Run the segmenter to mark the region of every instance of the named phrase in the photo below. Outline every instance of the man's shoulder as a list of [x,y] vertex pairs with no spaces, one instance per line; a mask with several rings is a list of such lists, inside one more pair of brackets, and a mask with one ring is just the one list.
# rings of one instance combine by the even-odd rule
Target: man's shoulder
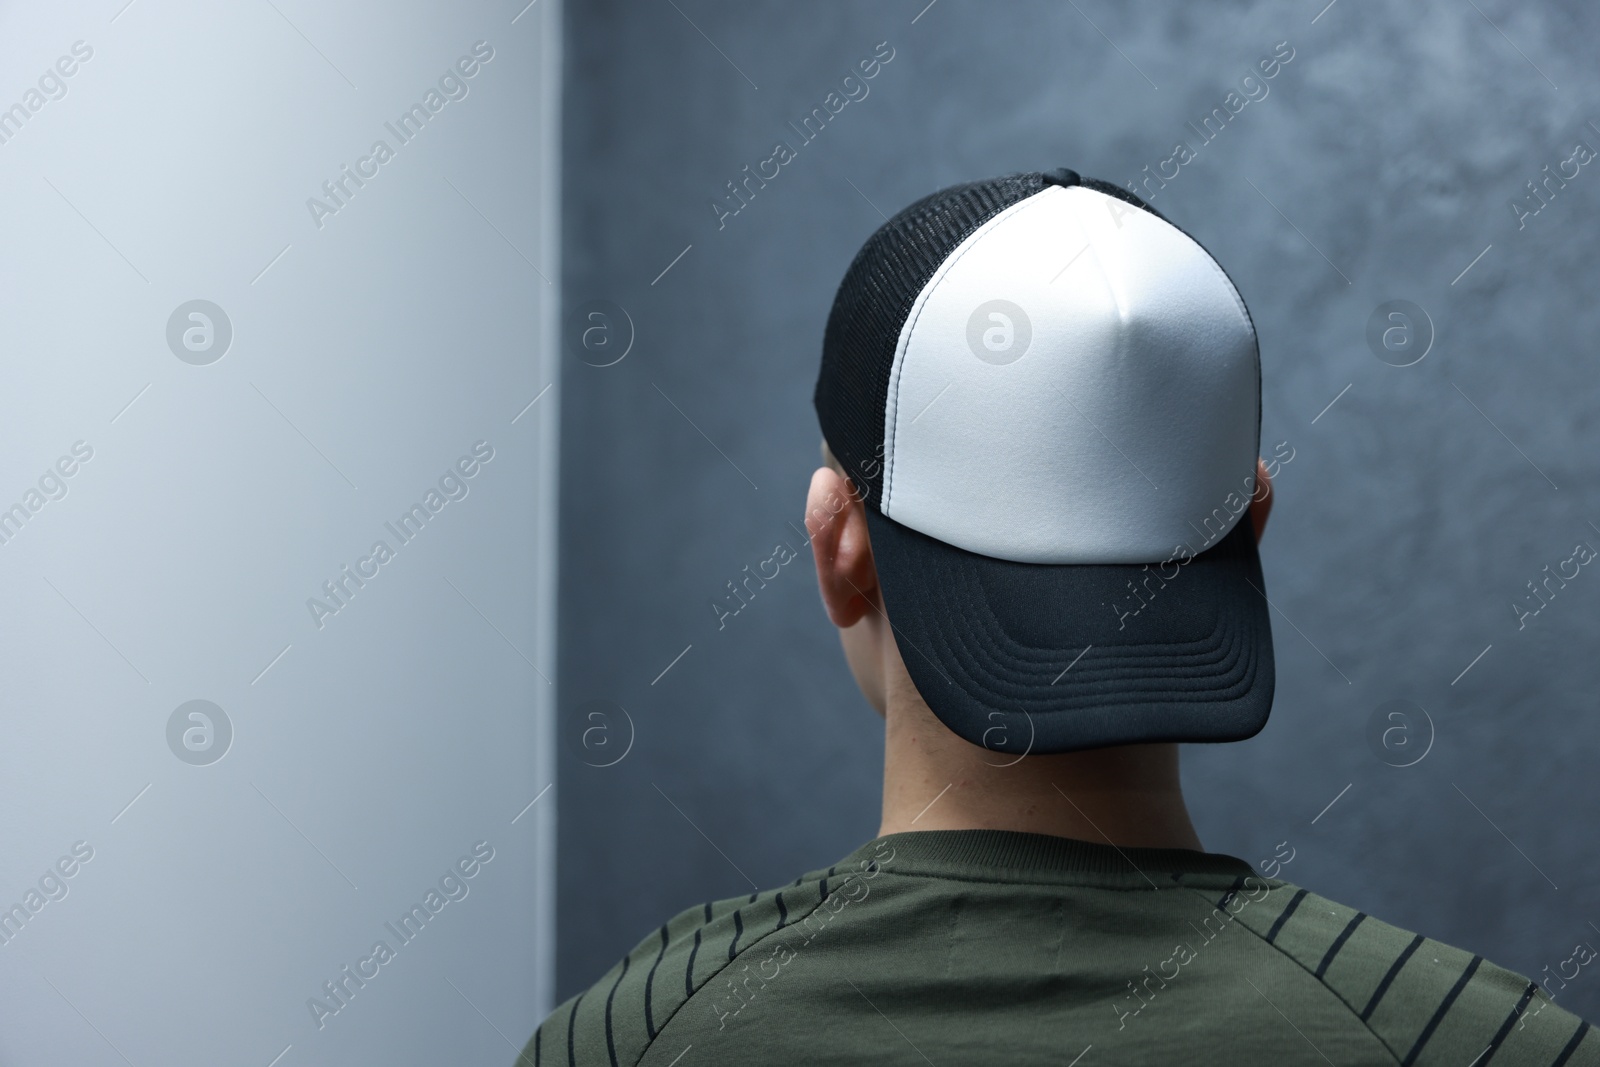
[[[814,936],[816,924],[864,894],[865,882],[879,875],[879,863],[862,863],[859,868],[838,866],[809,872],[783,887],[705,903],[683,910],[645,938],[589,988],[558,1006],[535,1032],[517,1062],[519,1067],[546,1062],[545,1057],[578,1065],[637,1064],[669,1022],[690,1000],[732,966],[747,969],[754,965],[740,958],[757,942],[794,927],[799,938]],[[712,1002],[712,1009],[737,1012],[741,1001]],[[787,952],[790,939],[781,939]]]
[[[1050,886],[1028,884],[1022,895],[996,894],[980,907],[974,886],[961,881],[879,876],[918,873],[895,862],[891,843],[880,840],[878,854],[862,849],[836,867],[812,872],[781,888],[686,908],[641,941],[591,987],[557,1007],[530,1040],[518,1064],[669,1064],[708,1034],[735,1031],[766,1049],[824,1046],[844,1033],[850,1021],[832,1012],[828,1028],[817,1031],[793,1005],[832,998],[839,989],[779,976],[808,970],[795,959],[827,959],[832,977],[843,959],[865,984],[876,966],[885,997],[910,997],[892,1014],[923,1013],[922,1025],[958,1043],[992,1016],[991,983],[1013,987],[1029,956],[1021,939],[1037,941],[1038,923],[1064,922],[1075,910],[1039,906]],[[1080,940],[1081,973],[1066,979],[1063,993],[1048,1000],[1064,1027],[1073,1011],[1100,1012],[1126,991],[1108,986],[1104,998],[1082,980],[1145,958],[1124,944],[1133,921],[1141,947],[1171,919],[1187,889],[1208,912],[1196,936],[1222,938],[1206,983],[1174,986],[1159,998],[1192,998],[1208,1027],[1216,1005],[1232,1005],[1233,1028],[1256,994],[1269,998],[1257,1007],[1354,1046],[1377,1039],[1388,1063],[1600,1065],[1600,1037],[1530,980],[1468,952],[1381,921],[1288,882],[1234,876],[1174,879],[1177,893],[1093,892],[1096,905],[1077,915],[1105,946],[1093,951]],[[932,952],[944,966],[905,971],[889,964],[905,952]],[[774,1016],[771,983],[780,982],[785,1010]],[[1062,938],[1058,935],[1048,971],[1060,970]],[[1222,937],[1222,930],[1236,923],[1246,937]],[[920,932],[935,927],[945,933],[926,944]],[[957,936],[957,919],[968,928],[966,942]]]
[[1266,879],[1264,891],[1240,890],[1248,905],[1238,904],[1235,918],[1275,950],[1288,957],[1336,997],[1405,1064],[1456,1063],[1600,1064],[1600,1038],[1585,1021],[1555,1005],[1550,995],[1535,982],[1472,953],[1401,928],[1287,882]]

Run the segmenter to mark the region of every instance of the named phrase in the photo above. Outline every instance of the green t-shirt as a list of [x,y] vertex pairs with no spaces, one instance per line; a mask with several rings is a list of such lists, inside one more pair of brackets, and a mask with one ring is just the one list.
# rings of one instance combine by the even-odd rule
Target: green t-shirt
[[1600,1037],[1531,981],[1462,950],[1401,930],[1278,879],[1261,878],[1236,857],[1177,849],[1135,849],[1005,830],[901,832],[868,843],[831,868],[806,875],[787,887],[689,909],[648,937],[587,991],[558,1007],[531,1038],[518,1065],[697,1067],[707,1064],[1040,1065],[1091,1067],[1108,1064],[1561,1065],[1600,1065]]

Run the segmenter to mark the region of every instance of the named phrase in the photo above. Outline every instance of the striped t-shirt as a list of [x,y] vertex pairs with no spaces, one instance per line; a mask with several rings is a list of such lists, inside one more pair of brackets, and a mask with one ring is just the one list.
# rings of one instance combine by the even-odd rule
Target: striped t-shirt
[[1126,848],[1003,830],[900,832],[872,841],[835,865],[782,888],[688,909],[646,938],[592,987],[558,1007],[532,1037],[517,1064],[544,1067],[699,1067],[707,1064],[1042,1065],[1089,1067],[1106,1064],[1562,1065],[1600,1065],[1600,1037],[1534,983],[1466,951],[1402,930],[1278,879],[1260,878],[1242,859],[1181,849]]

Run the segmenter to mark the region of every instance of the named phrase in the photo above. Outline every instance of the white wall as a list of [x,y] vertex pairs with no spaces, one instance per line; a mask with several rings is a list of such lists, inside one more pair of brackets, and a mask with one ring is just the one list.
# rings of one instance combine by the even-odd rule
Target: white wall
[[[0,109],[22,106],[0,120],[0,359],[0,510],[0,589],[0,909],[0,980],[0,1064],[509,1063],[550,1003],[554,802],[552,753],[555,423],[559,0],[325,5],[309,1],[57,0],[0,9]],[[389,929],[473,846],[491,855],[407,944]],[[192,299],[223,309],[232,341],[197,352],[169,344],[169,319]],[[493,56],[439,93],[444,102],[408,144],[387,128],[478,43]],[[491,459],[457,482],[409,544],[387,529],[477,445]],[[394,155],[338,206],[321,189],[382,139]],[[394,553],[341,607],[321,590],[382,540]],[[341,1007],[322,990],[381,942],[394,954]],[[210,740],[182,706],[198,699],[220,708]],[[317,1020],[310,998],[340,1009]],[[339,210],[313,218],[312,196]],[[314,619],[311,597],[339,610]]]

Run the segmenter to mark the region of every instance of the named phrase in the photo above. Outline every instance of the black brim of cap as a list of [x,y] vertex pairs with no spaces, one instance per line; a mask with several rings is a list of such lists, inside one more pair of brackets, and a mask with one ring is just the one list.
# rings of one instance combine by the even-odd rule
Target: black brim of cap
[[1198,537],[1164,564],[1057,565],[1012,562],[967,552],[898,524],[869,505],[865,510],[885,608],[911,680],[937,717],[962,739],[997,752],[1048,754],[1125,744],[1170,741],[1219,742],[1250,738],[1264,726],[1273,701],[1274,666],[1269,613],[1251,519],[1244,513],[1227,534],[1208,546]]

